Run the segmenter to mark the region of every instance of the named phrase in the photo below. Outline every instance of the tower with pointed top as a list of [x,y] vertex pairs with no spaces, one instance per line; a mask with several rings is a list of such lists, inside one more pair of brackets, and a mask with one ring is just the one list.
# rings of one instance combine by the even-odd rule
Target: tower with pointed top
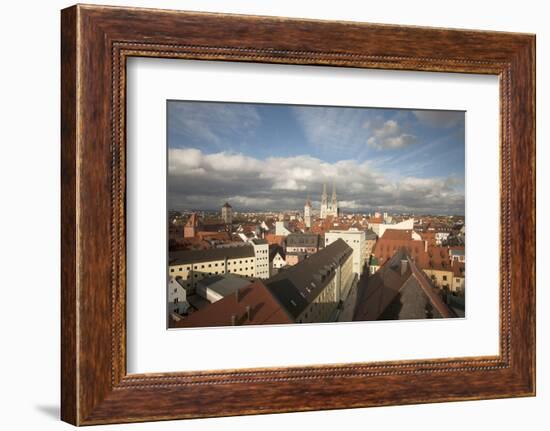
[[321,199],[320,219],[324,219],[330,216],[337,217],[339,214],[338,203],[337,199],[335,183],[333,183],[333,190],[331,199],[330,203],[328,200],[328,196],[326,190],[326,184],[323,184],[323,193]]
[[336,191],[336,187],[334,181],[333,183],[333,189],[331,201],[331,207],[333,211],[336,211],[336,215],[338,215],[338,207]]
[[323,184],[323,190],[321,198],[320,217],[322,219],[326,218],[327,214],[326,213],[328,205],[328,197],[326,189],[326,184]]
[[304,221],[306,228],[311,228],[312,224],[312,206],[310,201],[309,198],[308,198],[305,204],[304,209]]

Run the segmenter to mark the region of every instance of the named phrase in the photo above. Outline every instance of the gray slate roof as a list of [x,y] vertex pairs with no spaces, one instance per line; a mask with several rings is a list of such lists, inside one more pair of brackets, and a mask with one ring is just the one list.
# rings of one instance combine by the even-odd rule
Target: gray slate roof
[[376,234],[372,229],[368,229],[365,234],[366,241],[367,240],[375,240],[377,239],[377,235]]
[[249,245],[243,246],[227,247],[202,250],[194,250],[172,251],[169,254],[169,266],[177,265],[188,264],[216,260],[230,259],[254,257],[254,251],[253,246]]
[[319,247],[319,234],[303,233],[294,233],[290,234],[286,237],[286,247]]
[[264,239],[253,239],[249,241],[253,243],[256,245],[264,245],[269,243]]
[[338,240],[296,265],[282,271],[278,274],[266,281],[265,284],[272,293],[291,316],[296,319],[321,292],[333,278],[335,273],[335,268],[343,263],[353,252],[351,248],[341,239]]
[[211,276],[201,280],[197,284],[197,290],[204,289],[208,289],[224,297],[234,293],[239,289],[248,285],[251,284],[249,279],[230,274],[219,275]]

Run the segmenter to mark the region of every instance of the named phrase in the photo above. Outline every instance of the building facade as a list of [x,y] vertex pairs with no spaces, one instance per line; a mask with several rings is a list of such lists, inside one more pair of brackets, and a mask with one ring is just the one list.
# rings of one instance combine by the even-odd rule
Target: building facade
[[233,212],[232,208],[230,204],[226,202],[221,208],[221,218],[224,224],[231,225],[233,221]]
[[275,235],[278,236],[286,236],[292,233],[289,228],[289,226],[288,222],[284,221],[280,220],[282,221],[276,221],[275,224]]
[[382,237],[387,229],[398,230],[414,230],[414,218],[407,219],[402,221],[398,223],[390,224],[384,223],[383,219],[379,219],[375,218],[372,222],[369,222],[369,227],[378,237]]
[[306,228],[311,228],[312,224],[312,208],[310,200],[308,199],[304,207],[304,223]]
[[286,269],[265,282],[270,291],[296,323],[330,322],[337,321],[343,304],[353,289],[356,289],[356,277],[353,271],[353,250],[343,240],[339,239],[330,245],[296,265]]
[[248,245],[200,250],[187,250],[171,252],[169,260],[169,276],[178,278],[188,293],[195,293],[197,283],[206,278],[223,274],[234,274],[251,279],[258,278],[269,278],[268,243],[262,240],[261,244],[255,244],[251,241]]
[[201,226],[200,222],[199,217],[196,213],[193,213],[189,218],[186,223],[184,227],[184,238],[194,238],[199,230]]
[[267,241],[263,239],[253,239],[249,241],[253,246],[254,252],[254,277],[258,278],[265,279],[269,278],[270,274],[269,253],[269,245]]
[[286,253],[301,253],[312,254],[316,253],[319,249],[320,245],[320,237],[318,234],[308,233],[294,233],[287,236],[286,241]]
[[377,240],[377,236],[373,231],[369,229],[369,230],[365,232],[365,259],[367,263],[369,263]]
[[325,233],[325,247],[341,238],[346,244],[352,248],[353,252],[353,272],[359,277],[362,275],[367,257],[366,254],[367,249],[366,246],[366,235],[364,231],[351,229],[349,230],[331,230]]
[[266,286],[260,280],[236,290],[233,294],[224,297],[195,312],[184,318],[169,320],[170,327],[182,328],[197,327],[208,327],[254,325],[275,324],[284,324],[293,323],[292,319],[281,306]]
[[270,277],[278,273],[280,269],[287,265],[286,260],[286,255],[284,251],[283,247],[277,244],[270,244],[269,247],[270,272]]
[[445,303],[439,290],[435,288],[411,257],[405,247],[400,247],[394,255],[381,266],[380,270],[368,279],[360,302],[355,311],[354,320],[358,321],[381,320],[397,320],[456,317]]
[[185,282],[181,278],[177,277],[169,276],[168,295],[168,309],[169,313],[175,313],[180,315],[186,313],[189,307],[187,300],[187,293],[185,289]]
[[435,233],[435,237],[436,245],[439,246],[443,244],[448,238],[450,234],[450,232],[446,231],[439,231]]

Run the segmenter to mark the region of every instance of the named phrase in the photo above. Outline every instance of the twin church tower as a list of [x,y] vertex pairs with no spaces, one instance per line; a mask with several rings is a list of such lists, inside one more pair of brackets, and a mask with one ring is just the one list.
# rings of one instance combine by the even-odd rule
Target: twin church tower
[[[339,210],[336,192],[335,184],[333,184],[333,188],[332,197],[329,203],[327,191],[326,184],[323,184],[323,190],[321,198],[320,217],[322,220],[330,216],[337,217],[339,214]],[[311,227],[312,223],[312,206],[310,200],[308,199],[304,207],[304,220],[306,227]]]

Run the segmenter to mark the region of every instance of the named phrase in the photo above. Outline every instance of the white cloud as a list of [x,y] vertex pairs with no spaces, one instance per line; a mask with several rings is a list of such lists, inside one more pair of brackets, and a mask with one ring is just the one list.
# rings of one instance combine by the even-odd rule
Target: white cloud
[[416,137],[411,134],[403,132],[399,124],[394,120],[388,120],[379,125],[374,125],[370,122],[364,126],[371,131],[371,136],[368,138],[367,143],[370,147],[381,150],[382,149],[397,149],[406,147],[416,142]]
[[318,201],[325,181],[330,195],[334,181],[342,208],[358,210],[382,209],[423,213],[453,213],[460,214],[464,212],[464,202],[463,183],[455,177],[420,178],[411,176],[395,179],[388,178],[383,172],[375,170],[368,162],[359,162],[355,160],[342,160],[331,164],[310,156],[273,157],[262,160],[236,153],[221,152],[212,154],[204,154],[199,149],[169,149],[169,204],[171,208],[204,209],[214,209],[228,200],[237,209],[301,209],[307,197]]

